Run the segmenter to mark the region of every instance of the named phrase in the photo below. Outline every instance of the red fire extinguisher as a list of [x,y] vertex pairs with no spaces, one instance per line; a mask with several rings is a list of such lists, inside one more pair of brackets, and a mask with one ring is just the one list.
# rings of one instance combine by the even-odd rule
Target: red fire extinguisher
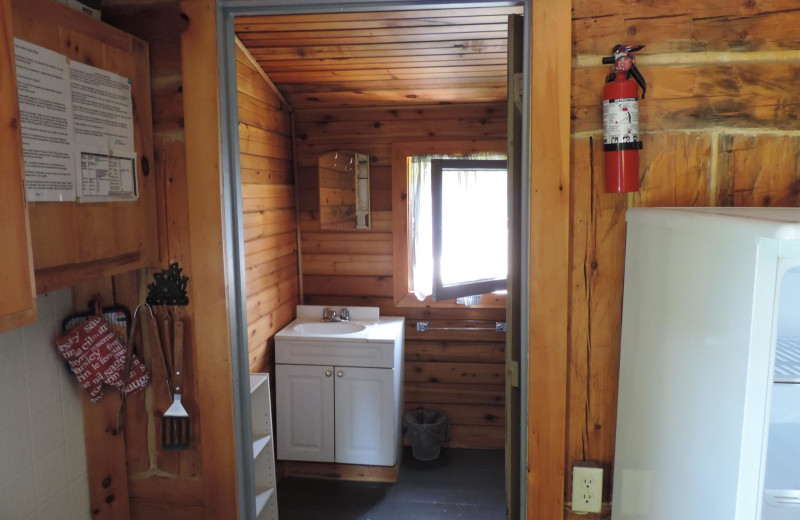
[[641,85],[643,100],[646,92],[646,82],[635,64],[635,56],[629,53],[643,49],[643,45],[631,46],[618,44],[613,48],[611,56],[603,58],[602,64],[614,64],[614,71],[607,76],[603,91],[604,154],[605,174],[605,190],[608,194],[639,191],[639,151],[642,147],[642,143],[639,139],[639,129],[638,90]]

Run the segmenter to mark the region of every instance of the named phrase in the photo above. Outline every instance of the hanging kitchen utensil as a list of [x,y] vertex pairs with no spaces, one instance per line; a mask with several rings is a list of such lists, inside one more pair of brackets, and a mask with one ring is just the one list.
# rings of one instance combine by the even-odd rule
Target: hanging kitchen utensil
[[183,362],[184,322],[175,307],[188,305],[189,301],[186,292],[188,277],[182,275],[182,270],[177,263],[171,263],[169,268],[153,275],[154,282],[148,285],[147,303],[154,306],[162,306],[167,308],[167,316],[161,317],[164,334],[164,342],[169,348],[170,328],[172,329],[172,349],[165,348],[165,365],[168,367],[171,381],[172,403],[162,417],[162,448],[170,450],[185,449],[189,447],[191,433],[189,416],[181,401],[183,393]]
[[[159,359],[166,376],[167,388],[171,388],[168,371],[166,365],[164,352],[161,346],[159,330],[151,306],[145,303],[137,306],[135,310],[128,340],[123,373],[123,384],[127,384],[130,376],[132,366],[136,355],[144,360],[145,322],[149,323],[149,331],[147,337],[156,347],[151,350],[153,359]],[[118,431],[124,432],[124,419],[126,408],[126,394],[120,391],[121,401],[118,419]],[[142,306],[146,308],[146,312],[140,313]],[[137,347],[142,347],[138,353]]]
[[[82,386],[89,394],[90,401],[99,402],[103,396],[103,384],[120,389],[126,396],[136,392],[149,385],[150,377],[144,364],[136,358],[132,358],[127,381],[123,377],[123,372],[126,361],[125,348],[121,339],[113,330],[111,325],[102,316],[99,298],[95,302],[95,313],[82,321],[75,321],[72,327],[62,336],[56,340],[57,347]],[[65,326],[71,322],[65,322]]]
[[[172,354],[173,350],[172,331],[172,321],[168,315],[161,317],[160,329],[163,334],[162,349],[161,353],[162,357],[165,361],[165,371],[170,381],[171,381],[172,367]],[[172,385],[170,382],[169,386],[171,394]]]
[[183,392],[182,377],[184,324],[182,318],[177,318],[174,324],[174,348],[172,364],[173,402],[162,418],[162,448],[169,450],[188,449],[190,442],[190,417],[180,401]]

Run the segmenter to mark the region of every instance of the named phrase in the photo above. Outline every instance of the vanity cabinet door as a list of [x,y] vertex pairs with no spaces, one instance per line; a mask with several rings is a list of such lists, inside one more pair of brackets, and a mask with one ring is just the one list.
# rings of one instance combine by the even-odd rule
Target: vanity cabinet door
[[335,405],[336,411],[336,462],[340,463],[394,466],[395,412],[393,381],[394,369],[336,367]]
[[278,458],[284,460],[334,462],[334,366],[302,365],[276,365],[277,425],[277,450]]

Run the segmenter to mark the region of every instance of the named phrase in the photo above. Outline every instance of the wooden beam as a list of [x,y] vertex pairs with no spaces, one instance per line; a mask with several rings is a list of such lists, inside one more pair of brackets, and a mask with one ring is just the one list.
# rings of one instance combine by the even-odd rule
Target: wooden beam
[[193,277],[190,282],[195,314],[190,328],[195,340],[196,379],[204,383],[197,385],[197,402],[202,404],[204,416],[201,420],[202,441],[203,491],[206,519],[233,519],[239,517],[233,402],[232,365],[226,292],[226,262],[224,248],[220,144],[220,128],[217,50],[216,8],[214,0],[179,1],[181,10],[189,20],[188,28],[181,35],[186,154],[186,167],[192,178],[188,184],[189,236]]
[[504,53],[471,54],[460,53],[456,54],[432,55],[427,56],[419,55],[406,56],[382,57],[342,58],[341,59],[327,58],[294,62],[285,60],[259,59],[258,63],[266,70],[272,70],[286,72],[325,70],[329,71],[338,70],[354,70],[383,69],[387,67],[402,68],[419,68],[434,65],[438,67],[449,67],[483,65],[506,65],[506,59]]
[[300,58],[317,59],[329,58],[334,59],[344,58],[375,57],[446,55],[468,55],[477,56],[493,53],[505,53],[507,48],[505,38],[475,41],[467,41],[458,34],[458,39],[431,42],[403,43],[379,43],[355,45],[325,45],[296,47],[284,46],[259,49],[254,47],[250,49],[251,54],[258,60],[266,59],[292,62]]
[[337,70],[287,72],[272,72],[271,75],[280,83],[346,82],[355,81],[389,81],[396,80],[407,81],[452,78],[454,82],[456,78],[493,78],[502,83],[506,72],[505,64],[498,65],[480,65],[472,66],[462,65],[458,67],[434,67],[426,65],[416,68],[385,68],[362,70],[355,70],[349,69]]
[[358,27],[345,28],[341,27],[335,30],[321,30],[308,27],[294,31],[278,31],[268,26],[261,30],[240,31],[239,33],[245,41],[257,41],[268,42],[273,41],[283,45],[293,41],[307,42],[300,45],[319,43],[324,45],[337,42],[348,43],[358,41],[362,38],[378,38],[377,42],[384,41],[416,41],[415,37],[426,38],[419,41],[430,41],[432,33],[445,35],[452,33],[458,34],[479,32],[484,33],[498,33],[496,37],[507,32],[507,26],[504,21],[500,23],[490,24],[481,23],[466,25],[441,25],[434,28],[427,26],[409,26],[375,29],[362,29]]
[[75,264],[70,264],[49,268],[35,270],[35,281],[37,294],[43,293],[70,287],[76,284],[100,277],[118,274],[134,270],[143,267],[146,263],[139,252],[90,262]]
[[[410,111],[407,105],[383,107],[357,107],[338,109],[308,109],[296,112],[294,116],[297,123],[307,127],[308,122],[319,126],[337,122],[345,122],[366,121],[370,122],[391,120],[392,121],[417,121],[431,119],[435,120],[469,118],[480,118],[487,119],[494,118],[505,119],[507,110],[504,104],[492,103],[471,103],[455,105],[436,105],[418,106]],[[386,166],[391,167],[390,152],[391,143],[376,143],[372,146],[383,146],[369,151],[371,158],[370,166],[371,171],[377,166]],[[315,173],[318,161],[316,155],[298,157],[298,166],[312,166]],[[391,186],[390,178],[387,186]],[[373,164],[373,155],[376,160]]]
[[274,26],[281,30],[296,30],[309,27],[331,29],[353,26],[361,28],[381,28],[414,25],[422,25],[484,23],[504,23],[509,13],[521,14],[522,8],[512,7],[461,9],[435,10],[397,11],[314,14],[302,15],[280,15],[239,17],[235,22],[236,31],[260,30],[261,26]]
[[529,293],[530,300],[529,319],[528,395],[527,518],[559,519],[564,517],[564,483],[566,445],[568,338],[567,331],[569,307],[570,177],[571,3],[534,1],[531,14],[532,46],[531,59],[536,81],[531,81],[530,148],[531,157],[530,216],[530,242]]
[[[318,39],[307,37],[301,37],[276,40],[270,38],[262,33],[254,33],[250,35],[242,33],[240,35],[243,44],[248,47],[268,47],[272,41],[285,46],[352,45],[384,43],[407,43],[450,40],[454,37],[450,33],[411,35],[384,35],[351,37],[347,36]],[[504,32],[478,30],[471,32],[458,33],[459,38],[474,40],[485,40],[496,39],[504,35]],[[477,26],[466,26],[473,28]]]
[[236,31],[242,33],[263,32],[298,31],[335,31],[340,30],[347,31],[373,29],[371,30],[426,27],[433,31],[442,26],[452,27],[462,25],[506,23],[507,15],[496,15],[494,16],[451,16],[416,18],[412,18],[400,20],[386,20],[375,17],[358,21],[354,23],[337,21],[303,22],[285,22],[279,17],[267,22],[249,23],[247,17],[242,17],[243,22],[235,21]]
[[381,19],[382,20],[398,20],[420,18],[432,18],[444,15],[450,17],[460,17],[504,15],[513,13],[522,14],[522,6],[515,6],[511,7],[492,7],[461,9],[444,9],[440,10],[434,9],[367,12],[284,15],[254,16],[237,19],[236,26],[257,23],[288,23],[347,22]]
[[477,102],[499,102],[505,100],[506,92],[506,86],[505,84],[490,87],[480,86],[462,88],[458,86],[454,86],[438,88],[425,88],[424,84],[418,87],[402,89],[388,89],[377,86],[373,88],[367,88],[356,86],[349,91],[333,92],[311,92],[292,94],[287,92],[287,97],[296,109],[305,108],[340,107],[356,107],[368,103],[373,106],[388,105],[396,105],[399,99],[407,99],[409,105],[417,104],[448,103],[454,98],[463,99],[473,99]]

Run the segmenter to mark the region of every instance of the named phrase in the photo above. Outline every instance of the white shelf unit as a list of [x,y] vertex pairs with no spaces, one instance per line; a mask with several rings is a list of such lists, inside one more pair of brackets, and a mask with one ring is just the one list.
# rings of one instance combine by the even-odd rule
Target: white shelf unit
[[251,409],[253,430],[253,447],[254,471],[256,494],[256,520],[278,520],[278,514],[275,471],[275,457],[274,453],[271,396],[270,389],[269,374],[253,373],[250,377]]

